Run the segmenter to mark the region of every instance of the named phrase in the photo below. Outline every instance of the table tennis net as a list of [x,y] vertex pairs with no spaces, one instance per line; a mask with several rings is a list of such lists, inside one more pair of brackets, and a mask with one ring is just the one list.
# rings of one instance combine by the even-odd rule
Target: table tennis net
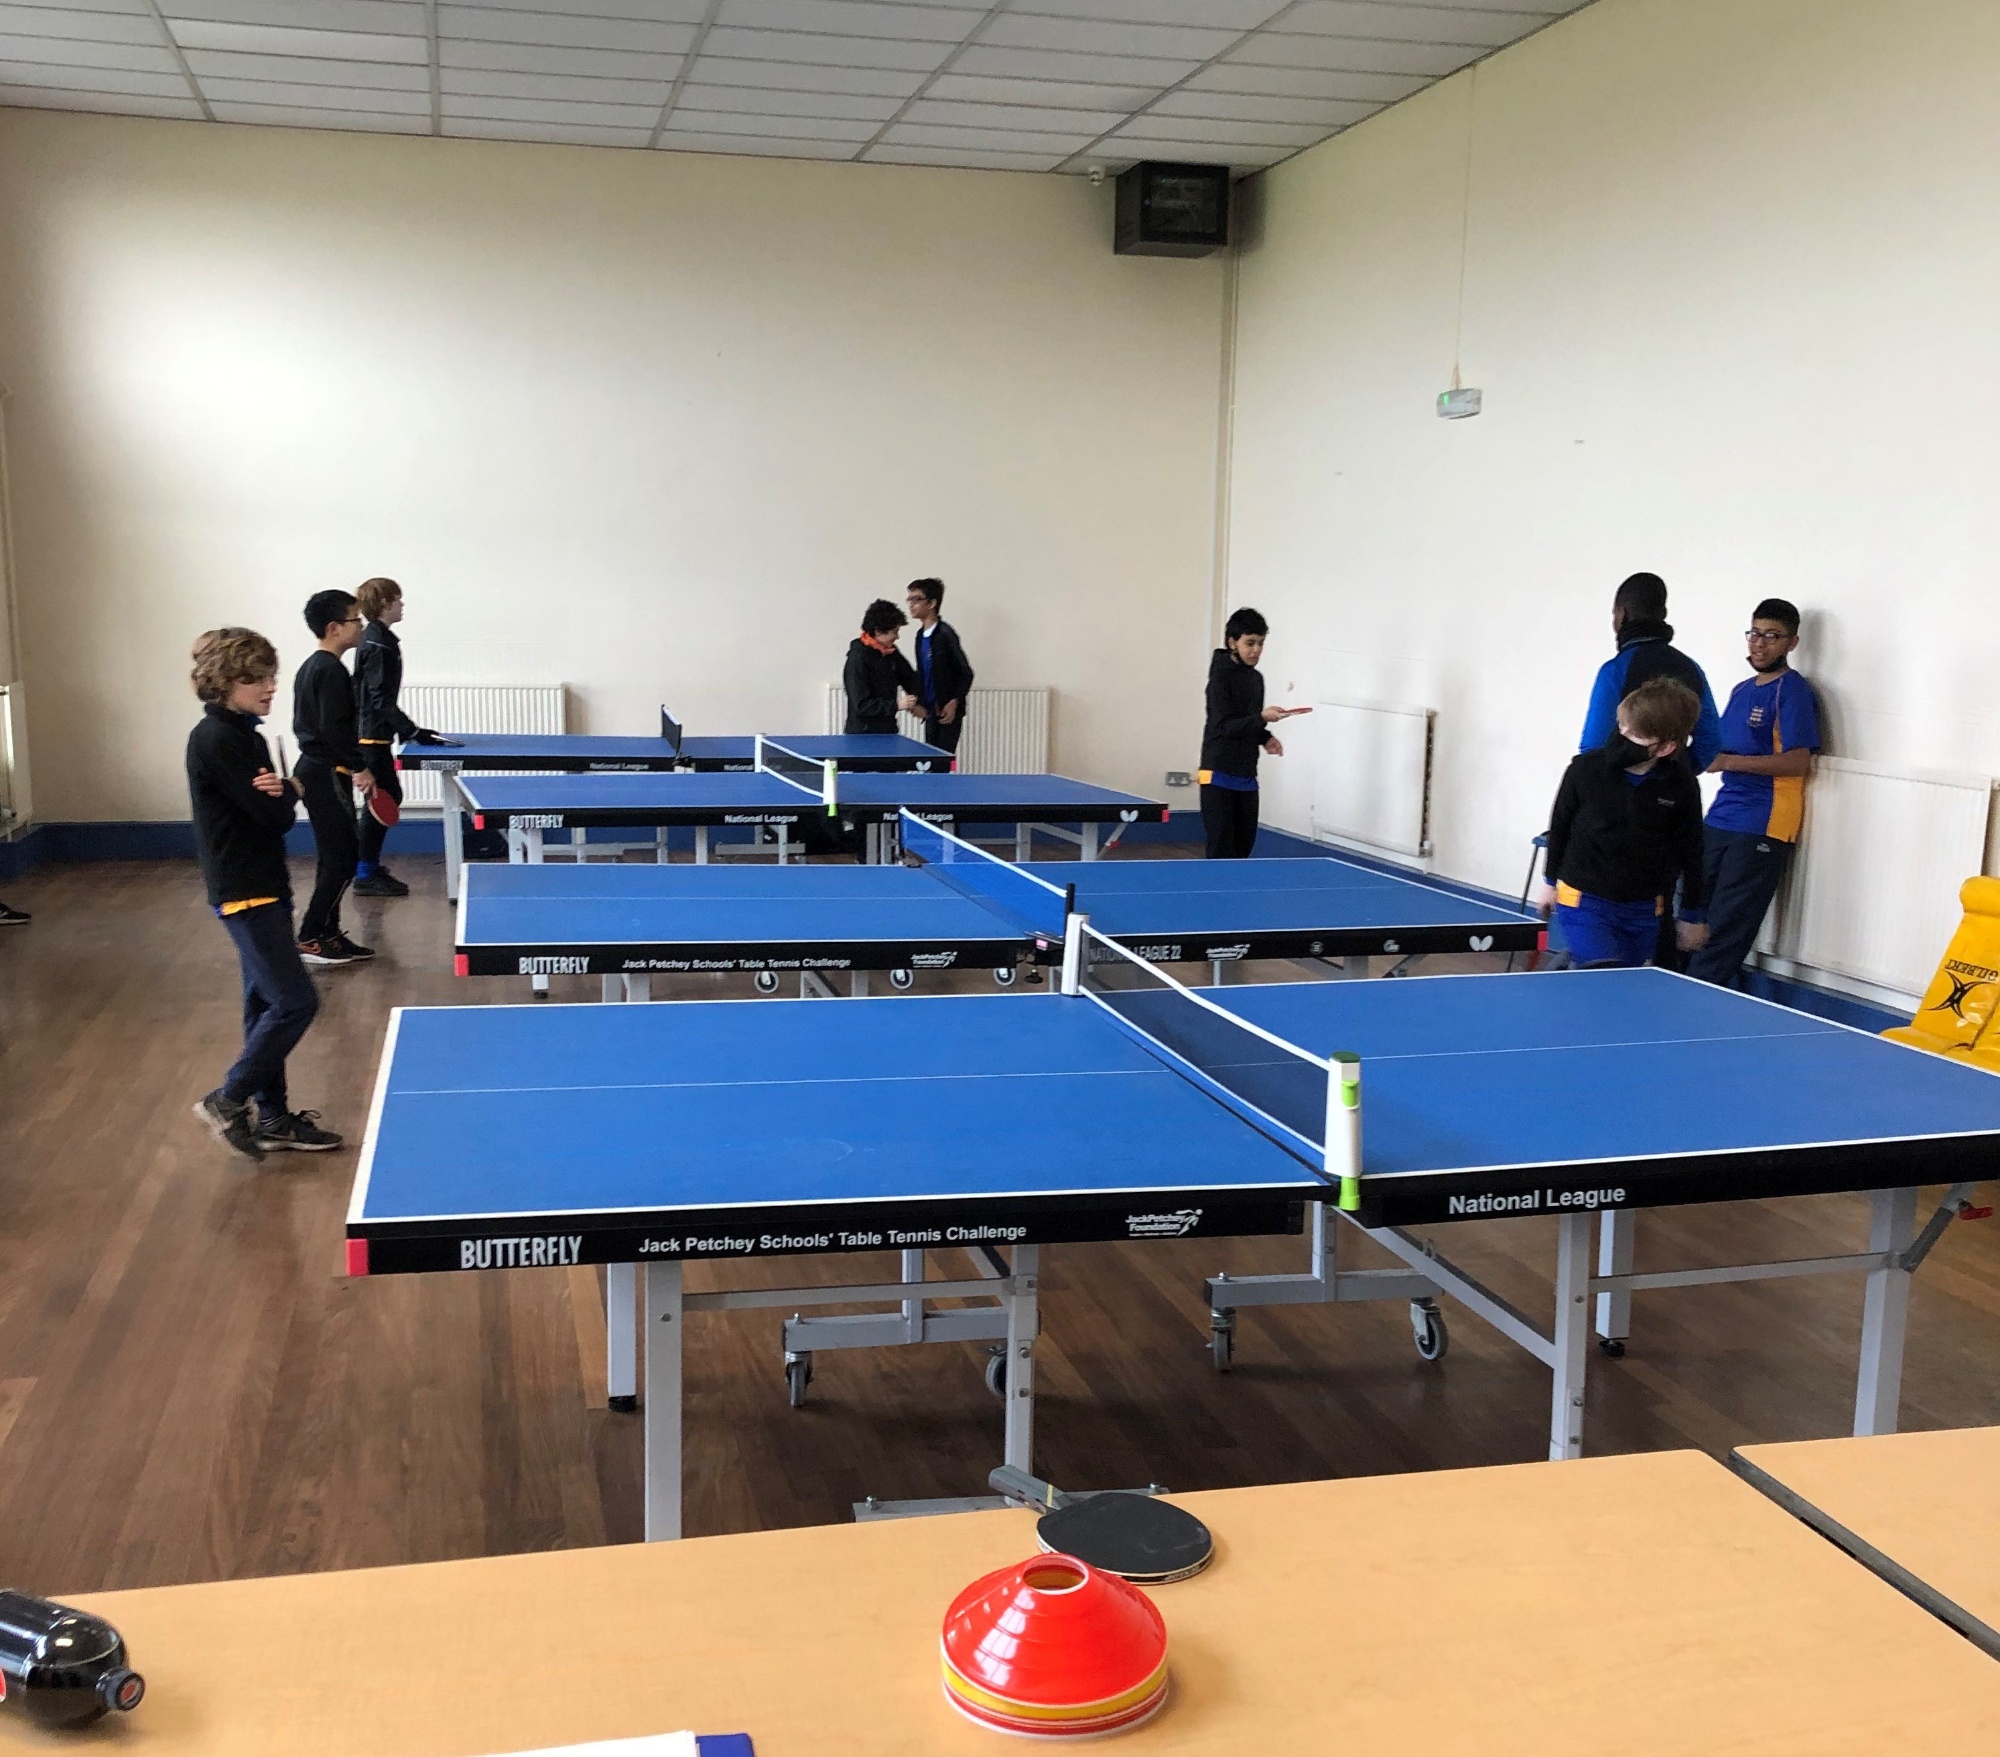
[[1073,887],[1056,886],[945,831],[905,810],[900,815],[899,833],[903,852],[918,859],[950,888],[1055,946],[1061,944],[1073,905]]
[[754,740],[754,760],[757,771],[776,776],[822,799],[831,811],[834,806],[833,763],[806,756],[759,734]]
[[1183,1075],[1317,1171],[1324,1171],[1330,1073],[1329,1062],[1228,1011],[1084,924],[1083,953],[1093,983],[1082,992]]

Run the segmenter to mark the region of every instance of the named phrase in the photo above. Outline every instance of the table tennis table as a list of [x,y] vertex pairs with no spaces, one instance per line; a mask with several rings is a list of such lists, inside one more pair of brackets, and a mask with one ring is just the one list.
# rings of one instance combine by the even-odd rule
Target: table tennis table
[[[540,864],[549,854],[546,831],[568,831],[572,838],[567,851],[580,861],[587,857],[589,829],[614,826],[654,828],[659,861],[666,861],[665,831],[672,826],[694,827],[697,864],[707,864],[711,829],[743,827],[776,834],[779,862],[786,860],[796,837],[819,830],[864,831],[870,864],[894,858],[902,815],[954,825],[1012,824],[1017,854],[1025,859],[1037,833],[1070,842],[1090,861],[1134,822],[1167,822],[1168,807],[1157,801],[1054,774],[850,773],[828,760],[808,766],[771,740],[758,740],[759,768],[749,773],[595,774],[457,777],[457,790],[476,827],[507,831],[511,858]],[[1100,825],[1116,826],[1109,842],[1100,842]]]
[[1012,864],[906,815],[898,839],[918,865],[825,865],[792,869],[688,865],[479,865],[468,871],[457,911],[456,965],[459,975],[600,975],[608,998],[648,999],[652,975],[753,972],[760,992],[775,993],[782,977],[797,974],[803,991],[827,993],[826,976],[845,973],[855,993],[866,994],[870,971],[889,971],[893,987],[909,988],[917,971],[990,969],[1001,986],[1011,986],[1021,966],[1059,962],[1068,913],[1083,913],[1097,930],[1153,962],[1207,962],[1218,984],[1229,964],[1248,959],[1392,957],[1407,963],[1428,954],[1534,950],[1544,928],[1539,917],[1465,898],[1441,887],[1331,857],[1214,862],[1182,859]]
[[[349,1269],[361,1273],[645,1263],[647,1535],[679,1532],[680,1326],[688,1308],[894,1304],[851,1319],[857,1344],[1005,1338],[988,1383],[1005,1398],[1005,1462],[1031,1469],[1038,1251],[1057,1243],[1315,1232],[1309,1274],[1210,1281],[1211,1308],[1374,1299],[1410,1301],[1421,1353],[1442,1353],[1438,1294],[1454,1296],[1552,1369],[1550,1457],[1580,1456],[1592,1305],[1652,1288],[1847,1271],[1867,1277],[1855,1430],[1895,1427],[1910,1276],[1979,1180],[2000,1173],[2000,1083],[1991,1075],[1769,1003],[1653,969],[1187,989],[1071,915],[1057,993],[869,1000],[692,1002],[673,1006],[405,1008],[393,1014],[348,1217]],[[1592,1226],[1603,1214],[1659,1205],[1837,1192],[1872,1192],[1869,1249],[1834,1257],[1633,1274],[1614,1265],[1592,1275]],[[1550,1333],[1445,1260],[1412,1225],[1513,1215],[1556,1218],[1555,1322]],[[683,1259],[903,1250],[903,1281],[685,1295]],[[1395,1268],[1340,1269],[1335,1225],[1359,1226],[1401,1260]],[[923,1251],[970,1251],[979,1279],[922,1280]],[[1953,1186],[1929,1224],[1917,1229],[1917,1186]],[[955,1151],[937,1153],[929,1118],[951,1115]],[[634,1362],[613,1355],[610,1382],[636,1382]],[[993,1304],[934,1312],[930,1299],[984,1299]]]

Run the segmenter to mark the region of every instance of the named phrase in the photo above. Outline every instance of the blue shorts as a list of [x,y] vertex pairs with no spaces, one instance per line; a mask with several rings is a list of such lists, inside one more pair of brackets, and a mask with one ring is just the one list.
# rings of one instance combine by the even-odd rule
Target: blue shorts
[[1653,961],[1660,931],[1659,904],[1653,898],[1620,904],[1581,892],[1575,905],[1557,902],[1555,912],[1565,944],[1575,964],[1615,964],[1621,966],[1641,966]]

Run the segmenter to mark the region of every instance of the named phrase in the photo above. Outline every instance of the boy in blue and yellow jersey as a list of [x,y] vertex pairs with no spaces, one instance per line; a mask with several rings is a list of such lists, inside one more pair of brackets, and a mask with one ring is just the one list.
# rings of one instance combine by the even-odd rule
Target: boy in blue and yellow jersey
[[1734,986],[1787,867],[1802,824],[1806,780],[1821,739],[1818,702],[1810,682],[1789,668],[1789,656],[1798,644],[1799,612],[1790,602],[1772,597],[1758,604],[1745,637],[1754,676],[1735,687],[1721,718],[1722,749],[1709,766],[1723,781],[1705,820],[1705,871],[1709,895],[1709,942],[1687,964],[1687,974],[1725,986]]

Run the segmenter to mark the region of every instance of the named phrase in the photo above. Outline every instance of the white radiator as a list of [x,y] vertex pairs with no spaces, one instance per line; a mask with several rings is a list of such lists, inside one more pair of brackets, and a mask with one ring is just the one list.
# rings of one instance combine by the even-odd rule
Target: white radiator
[[[443,733],[501,733],[560,734],[566,731],[566,686],[452,685],[405,683],[400,694],[400,706],[417,725]],[[417,810],[441,810],[441,777],[434,771],[411,771],[404,774],[405,804]]]
[[1794,966],[1845,976],[1910,998],[1921,994],[1960,918],[1958,890],[1965,879],[1984,871],[1994,781],[1989,776],[1893,769],[1840,758],[1821,758],[1808,784],[1804,825],[1793,870],[1758,948]]
[[[966,710],[967,722],[958,753],[958,770],[968,773],[1040,774],[1048,772],[1050,690],[1044,688],[972,689]],[[845,722],[846,706],[843,690],[837,684],[828,688],[826,731],[838,734]],[[923,723],[914,716],[902,715],[899,722],[903,735],[921,739]]]
[[1310,716],[1286,722],[1278,730],[1290,749],[1309,751],[1312,773],[1312,828],[1314,835],[1419,858],[1430,856],[1429,811],[1434,713],[1431,709],[1322,700]]
[[31,816],[27,761],[25,692],[21,683],[0,685],[0,834],[16,823],[26,823]]

